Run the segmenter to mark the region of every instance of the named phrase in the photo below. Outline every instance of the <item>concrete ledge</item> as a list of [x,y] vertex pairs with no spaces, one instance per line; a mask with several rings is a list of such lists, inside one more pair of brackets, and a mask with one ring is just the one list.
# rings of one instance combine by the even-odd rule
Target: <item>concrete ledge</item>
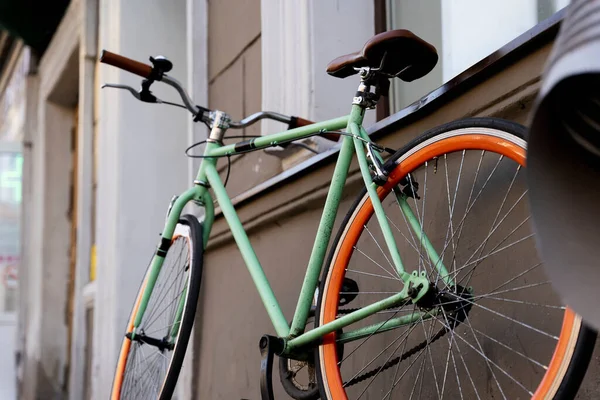
[[[477,87],[493,76],[502,74],[504,70],[527,57],[533,52],[548,45],[557,35],[560,24],[564,17],[567,9],[562,9],[546,20],[532,28],[443,85],[400,111],[382,120],[367,128],[370,135],[375,139],[385,136],[438,110],[450,101]],[[286,184],[300,176],[334,161],[339,149],[338,145],[329,151],[319,154],[268,180],[232,198],[233,206],[240,206],[244,203],[254,200],[279,186]],[[521,86],[516,86],[510,91],[485,102],[476,110],[465,116],[471,116],[481,114],[485,108],[490,108],[494,102],[499,102],[511,98],[511,95],[520,90]],[[541,73],[540,69],[531,75],[530,82],[525,82],[521,85],[528,85],[539,79]],[[221,210],[216,209],[217,216]],[[489,99],[488,95],[483,99]]]

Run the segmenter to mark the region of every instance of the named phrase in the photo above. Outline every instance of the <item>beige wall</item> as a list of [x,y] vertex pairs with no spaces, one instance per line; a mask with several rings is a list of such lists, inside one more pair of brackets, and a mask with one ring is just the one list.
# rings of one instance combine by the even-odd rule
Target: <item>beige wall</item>
[[[208,2],[208,12],[209,108],[225,110],[233,119],[237,120],[261,110],[261,37],[260,0],[225,0],[227,1]],[[227,187],[230,195],[234,196],[281,172],[281,162],[278,158],[262,153],[253,153],[231,158],[232,169]],[[243,130],[230,130],[228,135],[260,135],[260,123]],[[219,165],[224,180],[227,161],[223,159]]]
[[[196,386],[199,399],[260,399],[258,339],[265,333],[274,334],[273,329],[239,253],[228,232],[222,218],[217,218],[205,259],[202,288],[197,316],[196,335],[197,355]],[[333,170],[331,164],[306,174],[290,184],[272,191],[251,202],[238,207],[238,212],[286,316],[291,319],[312,245],[325,195]],[[539,76],[551,46],[545,46],[422,119],[381,139],[381,143],[397,149],[425,130],[456,119],[469,116],[497,116],[525,124],[539,83]],[[260,76],[260,57],[252,55],[260,50],[260,33],[253,19],[259,17],[255,9],[250,7],[248,13],[238,15],[236,20],[229,19],[228,23],[249,31],[240,34],[248,38],[247,45],[214,27],[210,28],[210,54],[217,58],[211,62],[210,107],[227,107],[235,117],[256,110],[260,97],[246,90],[250,87],[261,87],[255,83]],[[261,153],[255,153],[234,165],[229,193],[234,195],[277,172],[276,163]],[[599,382],[599,361],[594,358],[578,398],[595,399]],[[351,166],[352,173],[336,223],[336,229],[359,189],[356,163]],[[222,20],[220,7],[227,7],[227,2],[211,3],[210,22]],[[271,169],[255,171],[250,167],[261,157],[269,161]],[[276,367],[274,380],[276,398],[287,398],[280,384]],[[238,53],[229,50],[220,54],[216,47],[226,45],[228,40],[237,47]],[[216,92],[231,87],[231,92]],[[215,38],[216,32],[224,35]]]

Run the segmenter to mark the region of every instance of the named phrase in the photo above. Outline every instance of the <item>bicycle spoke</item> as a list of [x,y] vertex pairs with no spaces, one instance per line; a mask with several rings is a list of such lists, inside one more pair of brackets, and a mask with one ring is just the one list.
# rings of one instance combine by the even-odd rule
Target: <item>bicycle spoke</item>
[[500,341],[482,332],[475,328],[472,328],[473,330],[488,339],[507,349],[524,358],[536,365],[537,365],[545,370],[549,367],[545,365],[522,353]]
[[[397,369],[393,379],[392,382],[392,388],[384,395],[383,400],[385,400],[389,396],[391,399],[391,395],[394,389],[414,364],[421,356],[421,355],[425,353],[425,348],[424,348],[420,350],[419,350],[417,354],[413,358],[413,359],[404,371],[396,381],[395,377],[396,375],[401,363],[398,363]],[[421,318],[420,322],[423,322],[423,319]],[[424,356],[423,361],[425,361],[425,357]]]
[[[399,369],[401,362],[398,362],[396,367],[395,370],[394,375],[392,379],[392,387],[391,387],[389,392],[390,394],[390,399],[393,392],[394,386],[395,385],[393,385],[396,379]],[[406,340],[401,351],[401,354],[404,354],[406,350],[406,344],[409,342],[407,341]],[[415,310],[416,306],[413,306],[413,311]],[[416,327],[416,324],[413,326]],[[385,398],[381,400],[385,400]]]
[[[156,296],[152,297],[151,298],[148,305],[148,309],[152,310],[149,315],[145,319],[148,321],[152,319],[156,310],[151,308],[151,305],[161,304],[166,297],[177,280],[178,277],[185,272],[185,268],[182,268],[180,272],[178,272],[173,281],[165,291],[163,286],[160,291],[159,289],[156,293],[152,293]],[[164,286],[170,281],[168,280],[175,269],[174,267],[170,272],[169,275],[165,281]],[[177,261],[181,260],[181,254],[178,255]],[[165,265],[160,268],[163,273]]]
[[510,299],[495,297],[486,296],[482,298],[488,299],[515,303],[528,305],[542,307],[555,309],[564,310],[567,308],[564,306],[556,306],[543,304],[524,301],[514,299]]
[[[428,162],[424,162],[425,168],[424,185],[423,192],[423,200],[421,209],[420,222],[420,237],[423,238],[424,233],[424,226],[425,210],[427,194],[427,186],[428,166]],[[419,254],[423,246],[423,239],[419,240]],[[412,177],[409,173],[408,177],[411,188],[413,184]],[[429,278],[434,272],[432,269],[428,274]],[[416,206],[417,202],[415,197],[414,201]],[[425,264],[424,267],[425,270]]]
[[451,352],[452,362],[456,378],[460,396],[461,398],[461,400],[464,400],[463,391],[462,392],[462,387],[459,376],[455,358],[453,349]]
[[173,321],[172,323],[153,329],[155,330],[150,331],[146,331],[144,332],[146,336],[152,336],[152,334],[169,329],[173,327],[178,321]]
[[[431,260],[429,260],[429,257],[424,257],[417,247],[417,242],[413,232],[413,228],[410,226],[406,217],[400,206],[398,196],[403,196],[400,190],[396,187],[393,189],[396,196],[396,202],[398,205],[400,213],[402,216],[408,231],[411,237],[414,244],[413,248],[414,248],[417,253],[418,257],[418,264],[417,268],[420,273],[421,271],[421,262],[422,260],[424,269],[426,261],[432,268]],[[415,208],[417,207],[415,203]]]
[[[460,358],[471,383],[478,400],[482,400],[481,399],[479,395],[475,384],[462,354],[462,352],[458,343],[455,337],[454,331],[453,328],[450,332],[451,337],[455,344]],[[447,316],[445,311],[442,307],[442,313],[446,321],[448,322]]]
[[[451,334],[450,337],[447,337],[448,345],[448,352],[447,359],[446,372],[447,374],[448,362],[451,357],[455,373],[461,399],[463,399],[462,389],[455,360],[454,355],[453,348],[454,341]],[[444,318],[449,325],[447,317],[442,306],[442,311]],[[445,375],[444,382],[442,392],[443,397],[446,378]],[[453,330],[449,331],[453,334]]]
[[354,294],[358,295],[365,294],[385,294],[390,295],[398,293],[395,291],[359,291],[357,292],[340,292],[340,294]]
[[[181,301],[181,296],[177,295],[178,301],[175,303],[174,301],[170,311],[167,321],[173,321],[175,318],[176,313]],[[187,274],[182,274],[179,279],[179,284],[177,287],[181,288],[183,287],[181,294],[182,296],[186,289],[185,281],[187,281]]]
[[[491,255],[495,254],[494,251],[501,245],[514,233],[531,218],[528,216],[510,232],[499,242],[492,249],[489,254],[483,257],[478,258],[478,260],[474,268],[476,268],[479,264],[483,260]],[[468,263],[467,267],[468,266],[473,264],[468,262],[472,259],[468,259],[466,263]],[[532,233],[532,235],[530,237],[534,235]],[[460,268],[462,269],[464,266]]]
[[[416,388],[417,383],[419,382],[419,378],[421,378],[421,382],[422,382],[424,378],[420,376],[422,372],[423,374],[426,357],[423,357],[421,364],[418,371],[416,379],[415,378],[409,399],[410,400],[412,400],[412,397]],[[390,398],[392,392],[390,390]],[[398,369],[400,365],[401,364],[398,364]],[[396,387],[394,386],[393,385],[392,389]],[[393,382],[394,383],[395,381],[395,377]]]
[[[427,350],[429,355],[429,359],[430,359],[432,371],[434,378],[436,389],[436,393],[438,394],[438,398],[440,397],[439,392],[439,386],[437,378],[437,375],[435,371],[435,366],[433,362],[433,359],[431,351],[430,346],[427,346]],[[427,335],[423,321],[421,319],[424,334],[426,338],[427,341],[429,342],[431,338]]]
[[404,310],[398,309],[400,310],[386,310],[377,312],[376,314],[385,314],[393,312],[397,312],[408,313],[412,311],[408,310]]
[[[510,379],[514,382],[531,396],[535,394],[530,390],[528,389],[520,382],[509,373],[484,354],[483,351],[480,352],[476,349],[469,343],[461,337],[457,336],[462,340],[474,350],[480,354],[481,356],[485,358],[487,362],[494,366]],[[471,329],[473,329],[470,322],[467,316],[467,323]],[[478,340],[475,338],[476,342],[479,344]]]
[[[393,341],[382,350],[374,357],[373,357],[369,363],[368,363],[349,379],[348,382],[352,381],[357,377],[364,371],[388,349],[393,345],[400,339],[404,338],[393,353],[387,359],[382,365],[380,369],[391,359],[401,345],[407,341],[408,337],[414,328],[414,324],[412,328],[408,328],[400,335]],[[372,378],[373,380],[377,377],[378,373]],[[413,313],[414,315],[414,310]]]
[[443,399],[444,395],[445,387],[447,379],[448,370],[449,364],[450,359],[451,345],[449,345],[448,354],[447,352],[446,360],[446,364],[444,369],[444,373],[442,381],[441,394],[441,399]]
[[532,326],[516,319],[499,312],[491,309],[480,304],[465,298],[462,298],[462,300],[487,311],[494,314],[504,318],[529,329],[551,338],[556,340],[560,339],[556,336],[550,334]]
[[479,350],[477,349],[467,341],[459,335],[454,335],[463,341],[476,352],[483,357],[502,395],[503,399],[506,400],[506,396],[493,370],[490,365],[494,365],[494,363],[486,356],[480,343],[473,331],[472,325],[470,324],[470,320],[468,314],[465,319],[465,322],[471,330],[476,343]]
[[374,375],[366,386],[358,397],[357,400],[359,400],[364,394],[379,375],[385,365],[394,355],[402,344],[403,343],[400,343],[381,366],[378,370],[376,374]]
[[488,254],[467,264],[460,268],[464,268],[472,265],[477,263],[478,262],[507,249],[528,239],[532,238],[535,235],[532,233],[499,249]]
[[[492,249],[486,256],[481,257],[472,262],[469,262],[472,260],[472,256],[476,253],[482,245],[479,246],[472,255],[459,270],[461,270],[471,265],[475,264],[473,268],[463,277],[459,283],[463,281],[467,276],[468,278],[467,283],[463,286],[468,286],[473,272],[481,262],[492,255],[493,255],[525,240],[534,236],[531,234],[522,239],[512,243],[497,251],[498,247],[503,244],[506,240],[530,219],[530,216],[528,216],[514,228],[499,242]],[[493,232],[491,232],[482,244],[484,245],[487,241]],[[501,224],[504,219],[498,223],[498,224],[494,230]]]
[[[403,372],[398,379],[393,381],[393,385],[391,390],[384,396],[384,398],[391,394],[393,390],[399,383],[406,374],[414,364],[420,357],[426,353],[425,348],[422,348],[417,354],[412,361]],[[433,330],[433,321],[429,321],[429,335],[431,335]],[[419,398],[421,398],[422,382],[423,384],[424,377],[422,377],[421,382],[421,386],[419,392]],[[423,356],[422,365],[424,372],[424,365],[426,360],[426,356]],[[419,322],[421,322],[423,327],[425,322],[422,318]],[[425,334],[427,339],[428,334]]]
[[[451,240],[458,232],[458,236],[456,242],[457,246],[459,243],[464,225],[464,223],[470,211],[474,206],[477,201],[480,197],[492,176],[503,158],[503,156],[500,156],[496,164],[486,179],[482,187],[479,191],[471,204],[467,204],[467,208],[462,218],[459,222],[457,229],[451,234]],[[444,246],[440,255],[440,263],[443,258],[446,251],[449,245],[449,243]],[[473,189],[476,182],[477,174],[473,182]],[[440,278],[437,279],[436,284],[438,283]],[[483,152],[480,162],[483,158]],[[480,166],[478,166],[478,172]],[[471,198],[471,195],[468,197]],[[435,267],[437,268],[437,264]]]
[[158,318],[164,314],[170,307],[173,303],[178,302],[179,298],[179,296],[181,296],[185,290],[185,288],[183,288],[176,297],[167,304],[166,304],[164,308],[159,314],[155,315],[155,318],[151,321],[150,321],[144,325],[146,326],[150,326],[155,322],[156,322]]
[[[153,381],[153,364],[150,364],[150,367],[145,367],[140,376],[134,381],[135,387],[148,387],[147,383]],[[141,346],[138,347],[144,358],[138,362],[140,367],[152,360],[156,357],[158,353],[153,353],[146,357],[142,349],[141,351]]]
[[[521,167],[522,166],[518,165],[511,181],[503,199],[501,203],[497,213],[490,227],[490,231],[482,244],[481,249],[477,257],[481,257],[481,253],[482,254],[489,239],[495,230],[499,227],[502,222],[501,220],[496,226],[498,219],[510,192],[513,186]],[[515,206],[525,194],[524,192],[519,199],[515,204]],[[514,206],[514,205],[505,216],[503,219],[508,215]],[[467,262],[471,260],[469,259]]]
[[[417,217],[417,220],[421,220],[419,208],[416,199],[412,199],[414,200],[415,209]],[[412,175],[408,173],[407,178],[408,181],[410,186],[413,187]],[[418,245],[419,247],[419,254],[421,253],[422,241],[419,241]],[[421,226],[421,234],[422,232],[422,224]],[[406,199],[407,204],[408,203],[408,199]]]
[[488,296],[493,296],[499,294],[507,293],[511,292],[515,292],[518,290],[529,289],[540,286],[545,285],[549,285],[553,282],[549,281],[545,281],[541,282],[531,283],[530,284],[508,289],[501,290],[494,292],[473,296],[474,299],[485,298]]
[[[497,225],[493,226],[484,240],[467,260],[464,264],[468,264],[477,253],[478,252],[485,247],[489,239],[505,220],[524,197],[527,192],[526,190],[515,202],[508,211],[502,218]],[[520,224],[519,227],[523,224],[529,219],[529,215],[525,221]],[[510,236],[514,232],[512,232],[506,237]],[[481,255],[482,250],[479,254]]]
[[398,313],[393,313],[389,318],[382,322],[380,326],[373,332],[371,333],[354,349],[341,360],[338,363],[339,366],[360,348],[374,335],[388,322]]
[[154,378],[156,374],[157,369],[155,364],[151,364],[151,366],[147,368],[143,374],[143,378],[139,379],[137,383],[138,387],[142,390],[143,397],[148,398],[148,395],[154,393],[154,389],[153,385],[156,380]]
[[531,267],[505,282],[494,288],[492,291],[493,292],[507,285],[517,279],[521,277],[535,269],[541,265],[543,264],[541,263],[537,263]]
[[346,271],[349,272],[371,276],[387,279],[389,279],[399,281],[401,282],[401,279],[394,277],[389,277],[377,274],[371,273],[366,272],[352,269],[347,268]]
[[[395,272],[395,267],[392,263],[387,256],[385,252],[378,242],[372,234],[366,225],[364,225],[364,227],[379,249],[386,260],[390,265],[393,269]],[[399,274],[398,276],[396,271],[396,275],[399,279]]]
[[[416,251],[419,258],[418,262],[420,266],[420,264],[422,260],[424,266],[427,261],[432,269],[432,265],[430,260],[429,257],[425,257],[422,253],[421,254],[415,245],[412,244],[404,234],[390,218],[386,216],[388,220],[398,231],[403,237],[410,246]],[[404,213],[401,211],[400,211],[402,215],[403,215],[405,219]],[[418,269],[420,272],[420,267]]]
[[[448,352],[446,356],[446,363],[444,371],[444,375],[442,383],[441,393],[441,397],[443,400],[445,390],[448,372],[452,350],[452,343],[449,339],[448,348]],[[462,392],[461,394],[461,399],[462,397]]]
[[458,282],[456,282],[460,284],[468,275],[474,268],[476,268],[479,262],[510,248],[511,247],[533,237],[533,234],[530,234],[511,243],[497,250],[497,245],[491,252],[480,258],[472,261],[467,264],[465,264],[457,269],[457,273],[473,265],[476,265],[472,269],[468,271],[466,275]]
[[396,203],[405,223],[405,225],[410,236],[412,241],[413,249],[415,249],[418,253],[417,245],[418,247],[417,241],[408,222],[405,215],[400,206],[400,200],[399,200],[403,195],[400,188],[396,185],[392,190],[394,194],[395,203]]
[[[456,201],[464,159],[465,154],[465,150],[462,151],[461,163],[460,165],[453,199],[451,202],[450,195],[450,187],[448,171],[447,160],[447,156],[445,153],[444,156],[445,173],[446,181],[446,188],[448,203],[448,208],[449,220],[448,227],[446,230],[446,237],[444,243],[444,247],[446,247],[448,243],[448,237],[449,233],[454,231],[453,224],[453,219],[454,209]],[[451,240],[453,253],[453,257],[451,263],[454,270],[456,270],[456,263],[455,259],[456,249],[456,245],[453,237]],[[436,282],[439,275],[439,271],[436,276]],[[454,282],[456,279],[456,273],[453,280]]]
[[[513,292],[519,290],[527,289],[543,285],[547,285],[551,284],[551,281],[546,281],[520,286],[515,288],[505,289],[506,290],[492,292],[485,294],[478,295],[470,297],[472,301],[480,299],[484,299],[491,295],[503,294],[504,293]],[[443,304],[447,305],[459,303],[463,301],[462,297],[455,296],[458,300],[446,301]],[[445,292],[448,293],[450,292]]]
[[352,247],[359,252],[362,255],[368,259],[384,271],[389,274],[392,278],[397,279],[398,279],[398,275],[396,274],[394,274],[378,263],[365,253],[356,246]]

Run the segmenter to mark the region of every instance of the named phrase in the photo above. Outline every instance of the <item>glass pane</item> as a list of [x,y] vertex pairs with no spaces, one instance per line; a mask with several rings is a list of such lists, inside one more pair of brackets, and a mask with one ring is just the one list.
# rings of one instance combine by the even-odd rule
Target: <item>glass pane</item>
[[388,29],[408,29],[432,44],[438,49],[439,63],[432,72],[418,81],[407,83],[395,80],[392,98],[392,110],[397,111],[417,100],[456,76],[534,26],[569,4],[569,0],[432,0],[424,1],[402,0],[388,0]]
[[16,312],[17,300],[17,282],[20,258],[21,200],[22,193],[21,186],[23,157],[20,153],[0,152],[0,271],[2,278],[0,282],[0,312]]

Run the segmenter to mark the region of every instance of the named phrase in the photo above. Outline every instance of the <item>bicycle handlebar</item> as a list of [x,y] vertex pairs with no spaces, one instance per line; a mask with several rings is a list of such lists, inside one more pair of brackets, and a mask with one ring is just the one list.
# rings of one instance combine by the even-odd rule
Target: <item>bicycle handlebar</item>
[[274,112],[266,111],[262,111],[253,114],[243,119],[238,122],[231,121],[230,124],[231,127],[237,129],[243,128],[252,124],[262,119],[269,119],[278,121],[284,123],[290,124],[294,117],[289,116]]
[[135,74],[144,78],[148,78],[151,76],[153,68],[149,65],[128,58],[115,53],[110,52],[102,49],[101,55],[99,61],[106,64],[125,70],[131,73]]
[[[106,50],[102,50],[99,62],[119,68],[147,79],[157,79],[177,90],[186,108],[195,116],[202,112],[202,109],[195,105],[193,101],[182,86],[180,82],[164,73],[157,74],[160,77],[152,77],[155,75],[153,66],[139,62],[134,60]],[[315,123],[298,117],[288,116],[279,113],[262,111],[247,117],[238,122],[230,121],[230,128],[240,129],[250,125],[262,119],[271,119],[288,124],[288,129],[309,125]],[[340,136],[325,133],[320,135],[332,141],[338,141]],[[131,92],[135,94],[135,89],[129,88]],[[157,102],[155,97],[153,102]]]

